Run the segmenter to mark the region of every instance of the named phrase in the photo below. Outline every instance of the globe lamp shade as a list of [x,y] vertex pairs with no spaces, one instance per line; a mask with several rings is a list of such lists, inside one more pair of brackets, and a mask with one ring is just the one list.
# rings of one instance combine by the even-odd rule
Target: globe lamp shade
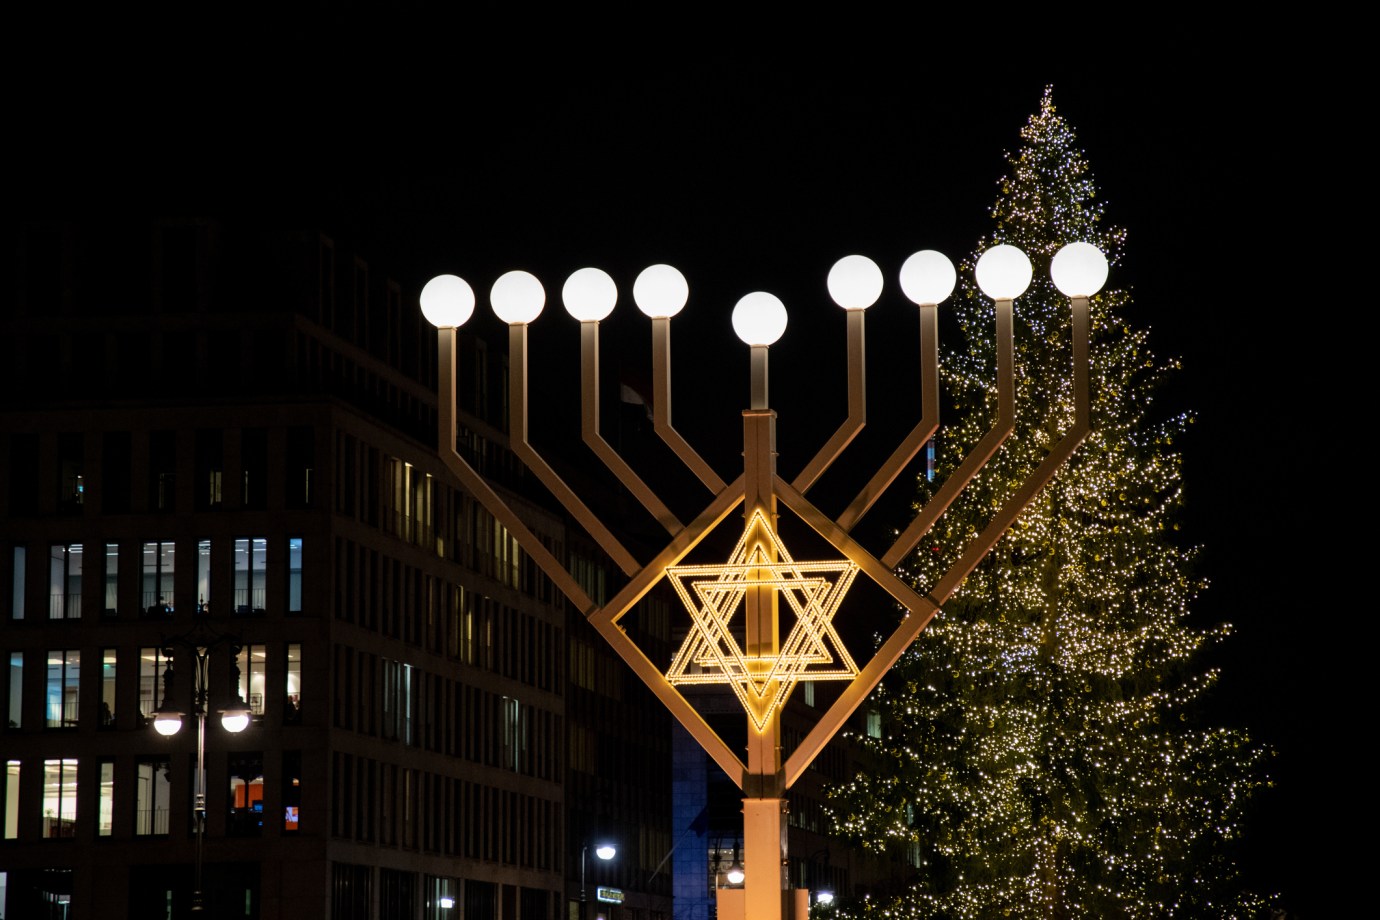
[[605,272],[597,268],[588,267],[577,270],[569,276],[562,289],[562,299],[568,313],[580,322],[604,320],[612,311],[617,301],[617,288],[612,278]]
[[545,292],[539,280],[533,274],[523,271],[510,271],[499,277],[491,288],[490,300],[494,313],[500,320],[509,324],[524,324],[533,322],[540,314],[545,302]]
[[250,711],[242,705],[237,705],[224,710],[221,714],[221,722],[224,729],[232,733],[238,733],[242,731],[248,726],[250,719]]
[[956,283],[956,271],[951,261],[943,254],[934,250],[921,250],[907,258],[900,271],[900,283],[903,292],[908,299],[919,305],[939,305],[951,295]]
[[595,850],[596,856],[602,860],[606,861],[612,859],[616,854],[616,846],[606,843],[597,846]]
[[879,298],[883,287],[883,275],[876,263],[867,257],[859,255],[849,255],[834,264],[827,277],[827,286],[832,300],[846,310],[862,310],[875,304]]
[[1027,256],[1017,247],[1007,244],[1000,244],[987,250],[978,260],[975,271],[978,286],[988,296],[995,300],[1012,300],[1022,294],[1029,286],[1033,273],[1031,264]]
[[732,324],[736,333],[743,342],[752,346],[769,346],[778,340],[784,332],[787,324],[787,314],[783,303],[772,294],[760,291],[750,293],[739,300],[732,313]]
[[1084,242],[1075,242],[1066,245],[1057,252],[1051,263],[1051,277],[1056,287],[1068,297],[1089,297],[1100,291],[1108,276],[1108,262],[1103,253],[1094,245]]
[[633,292],[634,301],[643,313],[652,318],[667,318],[675,316],[683,309],[688,299],[688,285],[683,275],[676,268],[665,264],[657,264],[644,269],[634,281]]
[[452,274],[443,274],[433,278],[423,287],[419,300],[424,317],[431,323],[439,328],[458,327],[464,324],[474,312],[475,296],[471,287],[464,279]]
[[182,714],[178,712],[160,710],[155,715],[153,724],[156,731],[165,736],[170,736],[177,733],[180,729],[182,724]]

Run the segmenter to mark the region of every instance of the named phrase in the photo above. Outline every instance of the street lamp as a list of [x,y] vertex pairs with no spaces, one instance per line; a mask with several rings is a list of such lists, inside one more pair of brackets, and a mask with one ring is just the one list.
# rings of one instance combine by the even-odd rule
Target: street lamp
[[[191,912],[197,915],[204,911],[202,886],[204,841],[206,818],[206,780],[205,757],[206,721],[209,698],[209,660],[212,649],[224,645],[228,647],[233,661],[240,648],[238,640],[214,633],[202,624],[187,633],[165,641],[170,658],[173,645],[192,652],[194,664],[193,712],[197,720],[197,749],[194,808],[195,830],[195,858],[194,885]],[[174,673],[170,663],[163,673],[164,685],[163,703],[155,714],[153,723],[156,731],[165,736],[175,735],[182,727],[183,715],[172,702]],[[239,694],[237,665],[231,665],[234,676],[234,697],[231,705],[220,711],[222,728],[232,733],[239,733],[248,726],[251,713]]]
[[[921,594],[895,572],[1014,431],[1016,418],[1013,304],[1033,280],[1032,262],[1020,249],[1003,243],[984,252],[975,265],[977,286],[993,301],[996,345],[995,417],[989,430],[887,548],[875,555],[851,536],[855,526],[939,428],[938,306],[951,295],[957,276],[950,259],[929,249],[915,253],[899,270],[899,289],[918,308],[921,418],[840,514],[827,516],[805,496],[865,425],[864,315],[883,293],[883,272],[864,255],[841,258],[828,275],[828,293],[845,312],[848,412],[841,426],[790,481],[777,474],[776,415],[768,399],[768,351],[787,329],[787,310],[778,297],[761,291],[743,296],[732,313],[732,326],[750,350],[749,408],[742,412],[743,473],[725,480],[676,430],[671,419],[671,324],[688,302],[688,285],[680,272],[668,265],[653,265],[638,276],[631,289],[637,306],[651,321],[654,431],[712,496],[690,523],[682,523],[599,434],[599,324],[616,304],[617,288],[603,271],[582,268],[562,289],[567,311],[580,324],[581,438],[667,532],[668,540],[648,561],[640,561],[528,442],[528,338],[547,298],[539,279],[527,272],[508,272],[491,287],[494,313],[508,325],[509,447],[626,576],[626,583],[606,602],[596,603],[569,569],[457,450],[456,331],[474,312],[474,290],[457,276],[438,276],[422,291],[422,312],[438,329],[438,453],[459,481],[509,533],[743,792],[745,885],[742,898],[721,896],[720,916],[776,920],[802,914],[804,892],[787,896],[785,794],[1090,432],[1089,302],[1106,280],[1107,260],[1090,244],[1072,243],[1053,258],[1052,278],[1071,306],[1073,419],[1039,464],[971,539],[955,547],[951,567]],[[907,612],[868,660],[856,664],[831,621],[857,575],[870,579]],[[664,671],[651,661],[619,621],[663,578],[676,590],[693,622],[684,642]],[[747,757],[717,733],[678,688],[698,684],[723,684],[735,694],[748,717]],[[784,750],[779,712],[799,682],[846,681],[841,694],[793,750]],[[777,530],[778,517],[789,511],[844,558],[795,561]],[[724,564],[690,565],[683,561],[741,505],[743,534]],[[795,622],[784,638],[779,608],[788,603]]]
[[[586,870],[586,859],[587,853],[591,845],[586,841],[581,848],[581,859],[580,910],[581,920],[586,920],[588,912],[587,905]],[[595,845],[594,850],[596,856],[603,861],[609,861],[615,857],[617,850],[614,844],[607,842],[603,842]]]

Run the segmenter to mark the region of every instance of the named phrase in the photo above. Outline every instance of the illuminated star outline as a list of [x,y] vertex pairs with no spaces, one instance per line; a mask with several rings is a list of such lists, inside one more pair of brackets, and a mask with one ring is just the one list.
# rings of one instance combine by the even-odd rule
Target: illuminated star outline
[[[759,731],[763,730],[800,680],[853,680],[860,672],[831,622],[860,567],[849,560],[796,563],[760,508],[754,512],[727,563],[714,565],[669,566],[666,575],[692,617],[693,626],[664,676],[671,685],[721,683],[730,685]],[[747,656],[730,631],[729,622],[744,600],[749,587],[769,586],[786,599],[797,619],[776,656]],[[766,533],[769,543],[752,538],[755,533]]]

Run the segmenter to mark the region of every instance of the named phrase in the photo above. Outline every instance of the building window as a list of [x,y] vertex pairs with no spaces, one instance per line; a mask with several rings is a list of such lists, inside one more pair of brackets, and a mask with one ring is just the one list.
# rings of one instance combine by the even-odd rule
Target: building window
[[447,877],[438,877],[427,875],[426,880],[426,895],[425,916],[426,920],[452,920],[456,915],[455,909],[459,887],[458,880]]
[[197,605],[195,609],[196,615],[203,616],[209,613],[211,600],[211,541],[204,539],[198,541],[197,564]]
[[164,618],[172,616],[174,596],[175,544],[170,541],[143,542],[143,565],[142,604],[147,616],[151,618]]
[[113,826],[114,796],[114,762],[107,760],[102,760],[99,765],[99,779],[97,825],[97,837],[108,837],[112,835]]
[[77,759],[50,759],[44,761],[43,826],[43,838],[69,838],[75,836],[77,775],[78,763]]
[[267,507],[267,458],[268,454],[267,431],[261,428],[243,429],[241,438],[242,486],[242,508],[260,510]]
[[301,777],[301,751],[283,751],[282,785],[282,798],[284,810],[283,819],[283,833],[288,834],[295,834],[299,831],[301,795],[300,791]]
[[299,537],[290,537],[288,541],[287,596],[286,610],[288,615],[299,615],[302,611],[302,553],[303,539]]
[[231,836],[257,836],[263,832],[263,754],[254,752],[229,754],[228,763],[229,786],[227,834]]
[[117,650],[113,648],[103,648],[102,653],[101,699],[100,717],[97,728],[108,729],[115,727],[115,713],[117,702]]
[[10,653],[9,664],[8,697],[8,728],[20,728],[22,724],[23,652],[15,651]]
[[80,650],[49,650],[48,655],[46,694],[46,727],[75,728],[78,722]]
[[223,432],[219,429],[204,429],[196,431],[195,459],[197,470],[197,510],[219,509],[223,504],[223,479],[224,463]]
[[104,594],[103,615],[107,617],[117,617],[119,610],[119,543],[106,543],[105,549]]
[[60,544],[51,546],[50,559],[50,596],[49,619],[75,619],[81,616],[82,544]]
[[26,547],[16,545],[13,549],[12,587],[11,618],[19,621],[24,618],[25,592]]
[[878,739],[882,738],[881,725],[881,712],[871,711],[866,714],[866,735],[871,738]]
[[295,723],[300,722],[301,714],[301,663],[302,647],[300,643],[288,643],[286,647],[285,693],[284,722]]
[[83,464],[84,438],[81,433],[61,433],[58,438],[58,487],[57,506],[59,511],[67,513],[78,513],[84,501],[84,485]]
[[313,502],[314,482],[314,429],[304,426],[289,428],[287,442],[287,494],[286,498],[289,508],[310,508]]
[[266,602],[266,538],[240,538],[235,540],[234,567],[234,602],[236,615],[264,615]]
[[135,834],[142,836],[152,835],[163,836],[168,834],[169,784],[169,763],[164,759],[138,762],[136,774],[136,793]]
[[171,659],[161,647],[143,647],[140,651],[140,712],[144,720],[152,719],[153,715],[162,704],[164,687],[162,678],[165,670],[171,665]]
[[18,839],[18,817],[20,786],[20,760],[8,760],[5,779],[4,794],[4,839]]
[[264,711],[266,654],[266,646],[249,644],[241,646],[236,659],[238,674],[238,691],[241,698],[255,716],[262,716]]
[[155,431],[150,433],[149,474],[149,491],[148,500],[150,510],[164,512],[174,510],[176,494],[176,448],[175,431]]

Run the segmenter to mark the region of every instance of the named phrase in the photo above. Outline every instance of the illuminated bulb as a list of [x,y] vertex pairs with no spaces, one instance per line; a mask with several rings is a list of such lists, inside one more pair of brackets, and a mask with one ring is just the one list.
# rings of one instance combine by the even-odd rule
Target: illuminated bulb
[[154,727],[161,735],[170,736],[177,733],[180,729],[182,722],[182,717],[180,713],[159,711],[155,716]]
[[883,287],[883,276],[879,267],[869,258],[859,255],[849,255],[837,261],[828,273],[827,284],[830,295],[835,302],[846,310],[863,310],[877,302]]
[[221,721],[224,729],[232,733],[238,733],[242,731],[248,726],[250,719],[250,712],[241,705],[221,712]]
[[900,271],[900,282],[904,295],[913,302],[920,305],[938,305],[950,296],[956,284],[956,271],[951,261],[943,254],[934,250],[921,250],[907,258]]
[[1007,244],[999,244],[984,252],[977,262],[975,272],[978,285],[985,294],[995,300],[1011,300],[1019,296],[1028,288],[1033,274],[1032,266],[1027,256],[1017,247]]
[[683,275],[674,267],[664,264],[657,264],[644,269],[635,280],[633,288],[634,301],[644,314],[653,318],[669,318],[679,313],[684,307],[688,299],[688,285]]
[[617,301],[617,288],[612,278],[605,272],[597,268],[587,267],[578,270],[570,275],[562,288],[562,298],[567,312],[578,321],[599,321],[605,319],[612,311]]
[[1089,297],[1100,291],[1108,276],[1108,263],[1106,257],[1096,246],[1085,242],[1076,242],[1065,245],[1057,252],[1051,263],[1051,277],[1056,287],[1068,297]]
[[491,288],[490,299],[495,315],[501,320],[509,324],[523,324],[531,322],[540,315],[545,302],[545,291],[538,279],[530,273],[523,271],[510,271],[499,277]]
[[455,902],[453,898],[447,896],[438,897],[437,905],[442,909],[450,909],[454,907]]
[[744,868],[735,862],[727,872],[727,878],[730,883],[735,885],[740,884],[744,881],[745,875]]
[[464,324],[474,312],[475,296],[471,287],[464,279],[452,274],[442,274],[431,279],[423,288],[419,298],[421,310],[428,321],[439,328],[458,327]]
[[747,294],[739,300],[732,313],[732,324],[736,333],[743,342],[752,346],[769,346],[778,340],[785,331],[787,320],[786,309],[780,299],[769,293],[759,291]]
[[602,860],[606,861],[612,859],[616,854],[616,846],[606,843],[598,846],[595,851],[596,855]]

